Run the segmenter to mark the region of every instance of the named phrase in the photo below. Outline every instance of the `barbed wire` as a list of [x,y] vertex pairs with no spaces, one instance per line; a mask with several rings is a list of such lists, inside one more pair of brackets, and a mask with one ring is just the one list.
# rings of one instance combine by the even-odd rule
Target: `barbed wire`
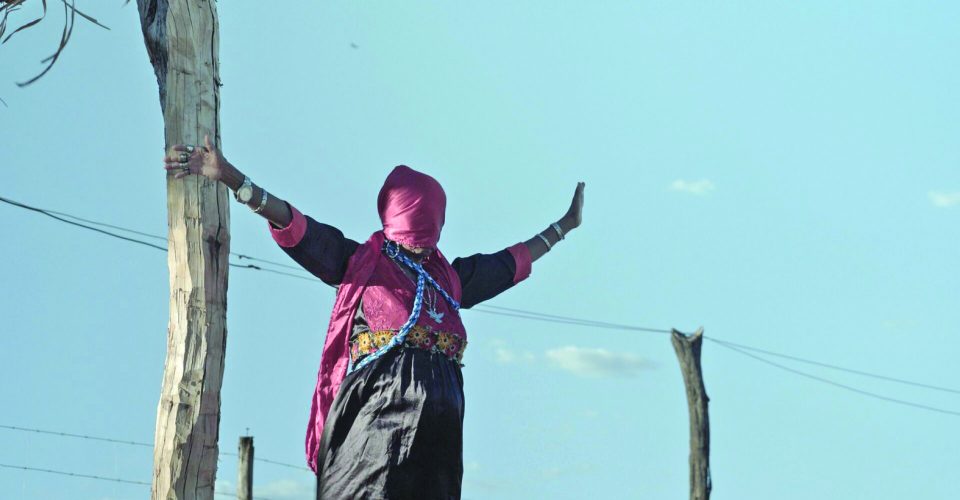
[[[0,424],[0,429],[12,430],[22,432],[28,432],[87,440],[105,442],[135,446],[152,448],[153,444],[151,443],[88,435],[42,429],[17,426],[6,424]],[[277,461],[271,459],[255,457],[255,461],[311,472],[308,468],[288,463]],[[239,454],[221,451],[219,455],[236,457]]]
[[[80,478],[90,479],[111,482],[147,486],[151,486],[151,483],[142,481],[107,477],[89,474],[34,467],[18,465],[0,463],[0,468],[37,472]],[[215,491],[213,495],[236,497],[237,492],[219,491]],[[271,500],[269,497],[254,496],[254,500]]]

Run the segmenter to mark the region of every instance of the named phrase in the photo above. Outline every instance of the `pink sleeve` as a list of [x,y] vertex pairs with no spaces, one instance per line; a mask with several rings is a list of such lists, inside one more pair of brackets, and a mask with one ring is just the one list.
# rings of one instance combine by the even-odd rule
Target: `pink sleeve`
[[306,219],[301,212],[291,205],[289,205],[292,217],[290,224],[286,227],[278,229],[268,222],[268,226],[272,236],[276,243],[282,247],[287,248],[296,246],[303,238],[306,231],[307,225]]
[[525,279],[531,274],[532,266],[532,257],[528,248],[524,243],[519,243],[507,248],[507,249],[514,258],[516,265],[513,283],[515,284]]

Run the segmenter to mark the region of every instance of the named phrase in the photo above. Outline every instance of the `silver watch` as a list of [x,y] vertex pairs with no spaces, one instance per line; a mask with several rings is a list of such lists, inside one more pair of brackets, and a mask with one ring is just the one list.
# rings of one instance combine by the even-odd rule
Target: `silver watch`
[[250,178],[245,176],[243,182],[236,192],[235,195],[236,200],[244,204],[248,204],[253,197],[253,184]]

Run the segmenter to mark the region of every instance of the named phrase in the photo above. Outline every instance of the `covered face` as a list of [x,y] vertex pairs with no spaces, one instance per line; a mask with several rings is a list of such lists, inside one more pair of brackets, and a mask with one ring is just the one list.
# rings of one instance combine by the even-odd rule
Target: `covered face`
[[436,248],[445,219],[446,196],[444,190],[437,180],[430,176],[403,165],[394,168],[386,179],[378,197],[378,209],[386,238],[414,248]]

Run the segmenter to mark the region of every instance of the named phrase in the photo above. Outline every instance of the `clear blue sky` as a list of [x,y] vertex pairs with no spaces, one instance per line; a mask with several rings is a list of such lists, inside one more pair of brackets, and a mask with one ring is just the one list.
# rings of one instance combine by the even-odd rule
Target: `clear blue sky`
[[[358,240],[377,228],[375,194],[389,169],[400,162],[431,173],[445,185],[450,202],[441,248],[451,256],[495,251],[531,236],[564,213],[577,180],[587,181],[584,226],[534,267],[532,278],[492,302],[497,305],[689,331],[703,324],[708,335],[870,371],[955,387],[960,385],[960,263],[960,65],[960,5],[942,2],[663,2],[303,3],[293,10],[265,2],[220,2],[223,139],[225,155],[264,187]],[[466,417],[464,499],[599,498],[679,499],[687,497],[687,411],[680,374],[667,336],[538,323],[465,311],[471,342],[465,360]],[[151,442],[165,350],[168,294],[166,256],[4,205],[0,207],[2,283],[0,290],[0,423]],[[115,2],[77,2],[112,31],[79,22],[60,61],[42,81],[23,90],[13,84],[34,75],[59,39],[61,15],[54,6],[46,22],[0,46],[0,170],[0,196],[164,235],[166,228],[162,125],[155,78],[144,49],[135,7]],[[714,499],[953,499],[960,460],[957,417],[887,403],[800,378],[706,343],[702,360],[711,404]],[[226,370],[223,391],[220,449],[234,452],[238,436],[250,427],[258,456],[301,464],[304,428],[333,292],[321,285],[234,268],[230,276]],[[0,430],[0,462],[149,482],[152,456],[149,449]],[[3,498],[144,499],[141,486],[0,469]],[[960,397],[797,365],[804,370],[885,395],[960,412]],[[232,249],[276,261],[285,259],[258,217],[234,203]],[[257,463],[256,489],[279,500],[312,499],[311,475]],[[236,483],[236,460],[223,456],[217,482],[226,490]]]

